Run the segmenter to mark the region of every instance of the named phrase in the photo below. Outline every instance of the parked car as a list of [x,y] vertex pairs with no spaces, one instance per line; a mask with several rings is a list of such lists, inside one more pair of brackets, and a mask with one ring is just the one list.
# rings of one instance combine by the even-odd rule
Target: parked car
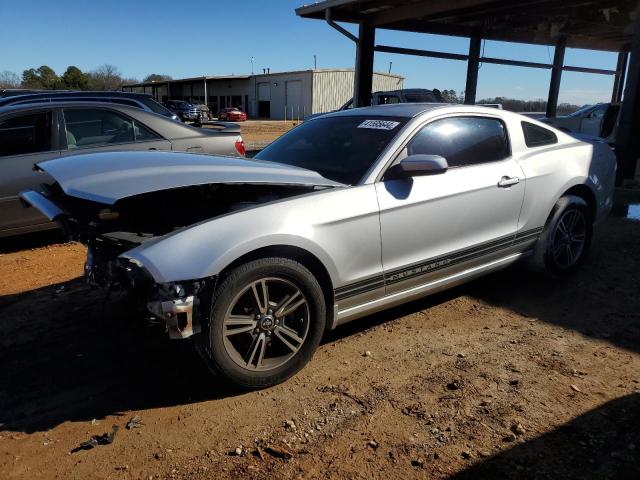
[[602,138],[609,144],[615,144],[620,107],[620,103],[600,103],[593,105],[587,105],[568,115],[551,118],[546,117],[539,120],[543,122],[565,131],[578,133]]
[[0,108],[0,237],[56,227],[34,209],[26,210],[21,207],[17,194],[26,188],[35,187],[44,180],[42,175],[33,171],[33,165],[40,161],[67,155],[114,150],[169,150],[226,155],[244,155],[244,147],[238,126],[233,124],[219,124],[219,130],[199,129],[141,109],[113,103],[67,101],[14,105]]
[[406,104],[347,110],[311,120],[286,133],[250,160],[149,152],[117,152],[68,157],[37,163],[57,182],[51,187],[22,192],[23,200],[64,225],[69,235],[88,244],[86,273],[94,283],[127,289],[155,317],[164,321],[171,338],[194,337],[194,344],[212,371],[243,387],[263,387],[281,382],[302,368],[311,358],[325,330],[385,308],[456,285],[526,259],[536,268],[559,276],[570,272],[583,262],[590,245],[593,226],[602,221],[611,208],[616,168],[615,156],[604,142],[586,143],[529,118],[497,109],[468,106]]
[[190,121],[196,123],[200,123],[209,119],[209,110],[207,106],[205,111],[201,106],[196,105],[184,100],[171,100],[163,102],[164,106],[176,114],[183,122]]
[[200,120],[202,122],[210,120],[212,117],[209,107],[205,104],[192,102],[192,103],[198,110],[201,113]]
[[218,120],[223,121],[231,121],[236,122],[247,121],[247,114],[238,108],[234,107],[227,107],[229,108],[224,108],[219,111],[218,116]]
[[156,101],[150,94],[141,93],[106,91],[31,91],[25,90],[24,93],[16,93],[5,98],[0,98],[0,107],[5,106],[40,102],[75,101],[83,102],[90,101],[97,101],[131,106],[147,111],[159,114],[174,120],[178,120],[178,116]]
[[[432,90],[415,88],[411,89],[406,89],[387,91],[380,91],[372,93],[371,102],[371,106],[404,103],[446,103],[441,93],[437,88]],[[353,98],[351,98],[341,107],[337,111],[349,110],[354,108]],[[326,114],[327,113],[318,113],[305,116],[304,121]]]

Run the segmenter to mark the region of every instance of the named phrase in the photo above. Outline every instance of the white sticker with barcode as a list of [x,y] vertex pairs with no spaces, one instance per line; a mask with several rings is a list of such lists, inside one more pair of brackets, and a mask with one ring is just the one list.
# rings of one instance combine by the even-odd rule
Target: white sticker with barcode
[[378,129],[383,130],[392,130],[401,123],[396,121],[378,120],[366,120],[360,124],[357,128]]

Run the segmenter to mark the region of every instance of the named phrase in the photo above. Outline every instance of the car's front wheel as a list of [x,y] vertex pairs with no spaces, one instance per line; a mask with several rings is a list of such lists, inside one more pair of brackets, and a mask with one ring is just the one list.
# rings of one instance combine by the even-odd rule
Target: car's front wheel
[[324,298],[321,287],[311,272],[298,262],[284,258],[263,258],[240,265],[223,278],[211,296],[210,301],[204,303],[203,328],[198,340],[198,349],[211,370],[244,388],[262,388],[280,383],[296,373],[310,360],[320,341],[325,328],[326,314]]
[[551,213],[534,251],[533,265],[536,270],[556,275],[562,275],[571,272],[581,264],[586,257],[591,244],[592,232],[592,216],[588,205],[582,198],[572,195],[565,195],[559,199]]

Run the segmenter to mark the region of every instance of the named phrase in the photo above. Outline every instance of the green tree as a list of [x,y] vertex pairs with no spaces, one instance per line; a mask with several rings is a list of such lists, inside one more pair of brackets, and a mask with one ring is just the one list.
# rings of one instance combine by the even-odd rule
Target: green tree
[[61,84],[61,80],[58,76],[53,69],[43,64],[38,70],[42,84],[44,89],[56,89],[60,88]]
[[77,90],[87,90],[89,86],[89,77],[85,74],[78,68],[75,66],[69,66],[61,78],[62,82],[62,86],[65,88]]
[[441,91],[442,96],[446,103],[462,103],[457,95],[455,90],[452,89],[448,90],[446,89]]
[[24,71],[22,77],[22,86],[26,88],[37,89],[57,89],[61,87],[62,83],[60,77],[48,66],[44,65],[36,69],[32,68]]
[[143,82],[164,82],[168,81],[173,80],[171,76],[167,75],[159,74],[154,74],[156,73],[148,75],[144,78]]
[[36,69],[32,68],[27,70],[23,71],[22,78],[22,85],[24,88],[35,89],[43,89],[41,81]]

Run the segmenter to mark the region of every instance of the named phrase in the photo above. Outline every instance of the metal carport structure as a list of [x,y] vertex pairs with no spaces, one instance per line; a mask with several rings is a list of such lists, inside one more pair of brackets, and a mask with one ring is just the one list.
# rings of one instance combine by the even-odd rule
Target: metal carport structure
[[[358,106],[369,105],[372,82],[374,51],[467,61],[465,104],[475,104],[479,64],[486,63],[546,69],[551,70],[547,107],[547,116],[555,116],[562,72],[569,71],[615,76],[611,102],[622,101],[616,147],[620,168],[621,178],[633,178],[640,153],[640,2],[636,0],[405,0],[328,0],[295,9],[300,17],[324,20],[356,43],[354,99]],[[468,55],[437,51],[412,49],[375,44],[376,29],[384,29],[465,37],[470,38]],[[555,46],[553,63],[540,63],[480,56],[482,39]],[[618,52],[618,62],[615,70],[607,70],[565,65],[564,56],[566,47]],[[357,37],[335,22],[345,22],[359,25]]]

